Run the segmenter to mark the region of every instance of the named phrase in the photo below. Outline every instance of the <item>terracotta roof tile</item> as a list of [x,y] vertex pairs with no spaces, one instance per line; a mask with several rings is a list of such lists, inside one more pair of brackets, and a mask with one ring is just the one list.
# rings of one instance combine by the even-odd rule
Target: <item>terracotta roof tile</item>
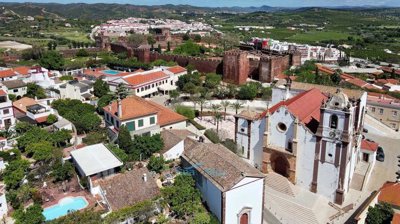
[[144,74],[140,74],[129,77],[124,77],[123,79],[128,83],[133,86],[137,86],[140,85],[154,81],[167,78],[170,77],[162,71],[158,71],[156,72]]
[[47,121],[47,117],[49,116],[45,116],[37,118],[34,120],[38,123],[43,123]]
[[374,152],[377,150],[379,145],[377,143],[366,140],[362,140],[361,143],[361,149]]
[[174,66],[167,69],[167,70],[175,74],[181,73],[186,71],[187,70],[183,67],[179,66]]
[[15,72],[11,69],[8,69],[4,70],[0,70],[0,78],[4,78],[9,77],[16,76]]
[[[157,114],[158,125],[163,126],[187,120],[185,117],[165,107],[151,101],[143,99],[139,97],[135,96],[131,96],[126,98],[121,101],[122,110],[122,114],[119,119],[122,120],[127,120],[144,116],[147,116],[153,114]],[[117,101],[114,101],[109,105],[103,108],[106,112],[110,113],[115,116],[116,116],[118,108]]]
[[13,107],[17,109],[22,112],[26,113],[27,110],[26,107],[37,104],[37,102],[33,99],[28,97],[25,97],[21,98],[21,99],[14,102],[13,103]]
[[314,88],[313,89],[303,92],[288,100],[279,102],[268,110],[272,114],[278,109],[283,106],[287,107],[290,112],[299,119],[300,122],[307,124],[313,120],[320,121],[320,108],[323,101],[328,98],[319,90]]
[[195,136],[195,134],[187,130],[171,129],[161,130],[161,138],[163,139],[164,145],[163,149],[159,152],[162,154],[166,152],[176,145],[180,142],[185,140],[188,136]]
[[391,224],[400,224],[400,214],[399,213],[395,213],[393,216]]
[[356,86],[361,87],[361,88],[366,86],[367,84],[368,86],[368,83],[358,78],[353,78],[355,79],[349,79],[345,81]]
[[19,66],[21,67],[16,67],[12,69],[19,74],[23,75],[27,75],[31,72],[28,72],[32,69],[30,67],[24,66]]
[[[102,179],[95,181],[100,185],[102,189],[106,194],[105,196],[112,210],[115,211],[135,204],[147,200],[152,199],[160,195],[160,191],[155,181],[151,176],[147,168],[143,167],[144,168],[136,169],[122,173],[118,174],[105,179]],[[144,181],[143,176],[145,173],[147,177],[147,181]]]
[[326,73],[330,75],[331,75],[335,73],[335,71],[329,68],[319,64],[316,64],[317,68],[318,66],[319,71],[324,72],[322,73]]
[[400,183],[391,182],[387,182],[382,186],[380,196],[379,194],[378,201],[381,202],[385,202],[390,204],[394,206],[400,207],[400,193],[399,195],[400,189]]
[[6,93],[3,89],[0,89],[0,95],[7,95],[7,91]]

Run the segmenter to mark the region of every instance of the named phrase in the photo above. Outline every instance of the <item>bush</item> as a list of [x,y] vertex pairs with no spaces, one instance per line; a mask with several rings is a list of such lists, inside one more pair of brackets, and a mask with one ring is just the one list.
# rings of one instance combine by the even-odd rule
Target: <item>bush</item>
[[236,155],[237,151],[237,144],[233,141],[235,140],[230,139],[226,139],[226,140],[220,143],[223,145],[231,151],[235,153]]
[[177,106],[176,107],[176,111],[177,113],[182,115],[189,119],[190,120],[194,119],[195,118],[195,114],[194,110],[186,106],[183,106],[179,105]]
[[188,121],[193,125],[199,130],[205,130],[206,128],[200,124],[196,122],[196,121],[191,119],[191,120]]
[[85,57],[89,56],[89,53],[84,49],[79,49],[76,54],[77,57]]
[[207,129],[204,134],[211,142],[216,143],[214,144],[220,143],[220,140],[217,133],[209,129]]
[[163,170],[165,162],[164,158],[161,156],[157,157],[153,156],[151,156],[149,161],[148,166],[147,166],[150,171],[153,171],[157,173],[161,173],[162,169]]
[[57,122],[58,120],[57,116],[53,114],[50,114],[47,118],[46,123],[49,124],[53,124]]
[[238,94],[238,98],[242,100],[252,100],[256,97],[258,92],[257,85],[252,83],[248,83],[245,85],[241,86],[239,91]]
[[62,81],[69,81],[74,79],[73,76],[69,75],[63,75],[65,76],[61,76],[60,79]]

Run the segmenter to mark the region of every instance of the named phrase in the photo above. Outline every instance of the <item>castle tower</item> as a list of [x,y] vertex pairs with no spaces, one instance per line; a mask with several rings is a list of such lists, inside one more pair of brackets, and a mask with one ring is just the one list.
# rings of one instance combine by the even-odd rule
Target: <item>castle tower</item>
[[236,50],[233,50],[225,52],[224,56],[223,67],[223,77],[226,82],[228,82],[233,83],[238,85],[245,84],[247,80],[249,72],[249,64],[248,53],[244,51]]

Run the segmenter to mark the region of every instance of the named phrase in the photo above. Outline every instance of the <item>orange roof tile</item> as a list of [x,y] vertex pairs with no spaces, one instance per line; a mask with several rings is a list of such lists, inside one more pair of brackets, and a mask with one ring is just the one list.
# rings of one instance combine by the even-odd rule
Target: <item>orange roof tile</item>
[[379,145],[377,143],[366,140],[362,140],[361,143],[361,149],[363,149],[369,151],[375,152],[378,148]]
[[379,193],[378,201],[381,202],[385,202],[398,207],[400,206],[400,193],[399,195],[400,189],[400,183],[391,182],[387,182],[382,186],[381,191],[380,195]]
[[[127,120],[140,117],[147,116],[153,114],[157,114],[158,121],[158,125],[163,126],[187,120],[185,117],[165,107],[151,101],[146,100],[136,96],[131,96],[126,98],[121,101],[122,110],[122,114],[119,119],[122,120]],[[107,112],[115,116],[117,115],[118,106],[116,100],[109,105],[103,108]]]
[[187,70],[183,67],[179,66],[174,66],[167,69],[167,70],[175,74],[181,73],[186,71]]
[[43,123],[47,121],[47,117],[49,116],[42,116],[44,117],[40,117],[35,119],[37,123]]
[[316,65],[318,68],[318,70],[324,73],[326,73],[330,75],[331,75],[335,73],[335,71],[327,67],[320,65],[321,64],[316,64]]
[[291,113],[299,119],[302,123],[307,124],[313,120],[320,121],[320,108],[323,101],[328,98],[319,90],[313,87],[313,89],[303,92],[288,100],[279,102],[268,110],[271,114],[281,107],[286,106]]
[[399,213],[395,213],[393,216],[391,224],[400,224],[400,214]]
[[0,89],[0,95],[7,95],[7,92],[3,91],[5,90]]
[[16,75],[14,71],[11,69],[7,69],[5,70],[1,70],[0,73],[0,78],[2,78],[11,77]]
[[13,107],[17,109],[22,112],[26,113],[27,111],[26,107],[37,104],[37,102],[33,99],[28,97],[25,97],[21,98],[21,99],[14,102],[13,103]]
[[368,83],[358,78],[353,78],[355,79],[349,79],[345,81],[356,86],[361,87],[366,87],[364,86],[368,85]]
[[170,77],[168,75],[161,71],[158,71],[156,72],[144,74],[135,75],[130,77],[125,77],[124,80],[133,86],[136,86],[154,81]]
[[17,67],[13,68],[14,71],[22,75],[28,75],[30,70],[31,70],[31,68],[26,66],[19,66],[21,67]]

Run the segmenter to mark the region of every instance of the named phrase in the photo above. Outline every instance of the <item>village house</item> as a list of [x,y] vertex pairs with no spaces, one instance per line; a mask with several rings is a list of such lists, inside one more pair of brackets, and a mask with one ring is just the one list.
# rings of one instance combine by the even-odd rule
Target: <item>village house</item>
[[27,83],[21,80],[10,80],[8,81],[3,81],[2,84],[2,89],[9,93],[14,95],[17,97],[21,97],[27,94]]
[[85,101],[89,101],[93,96],[92,91],[93,93],[93,82],[88,80],[79,81],[75,80],[73,80],[61,85],[60,84],[59,90],[60,88],[60,98],[63,99],[72,99],[79,100],[85,102]]
[[0,129],[5,130],[3,129],[8,129],[9,127],[14,126],[15,122],[15,118],[13,109],[13,105],[12,101],[8,98],[8,94],[3,90],[0,89]]
[[372,166],[373,167],[375,163],[376,159],[377,150],[379,146],[379,144],[374,142],[368,141],[370,140],[364,140],[364,138],[361,142],[361,151],[362,155],[361,158],[363,162],[366,162],[371,164]]
[[112,139],[118,135],[119,128],[124,125],[126,126],[132,137],[136,135],[149,135],[158,134],[163,129],[185,129],[187,119],[183,116],[169,109],[154,102],[135,96],[130,96],[124,99],[115,101],[103,108],[105,121]]
[[[314,88],[306,91],[287,86],[283,92],[279,87],[273,90],[280,93],[273,93],[273,99],[283,99],[261,114],[254,113],[246,116],[236,116],[236,142],[246,156],[246,160],[266,172],[273,171],[284,176],[297,185],[321,195],[338,204],[342,204],[349,187],[356,165],[360,158],[361,134],[366,103],[366,93],[346,91],[353,94],[351,100],[343,91],[337,90],[333,93],[330,89],[318,89]],[[348,156],[350,163],[344,162]],[[298,91],[292,98],[293,91]],[[262,166],[260,166],[260,158],[262,158]]]
[[264,193],[265,177],[261,172],[249,164],[245,162],[239,157],[221,144],[201,143],[194,143],[187,147],[182,155],[182,163],[185,170],[193,175],[196,182],[196,187],[200,190],[203,200],[209,209],[218,219],[223,224],[239,224],[262,223],[263,219],[264,200],[263,197]]
[[394,98],[390,96],[384,94],[374,93],[368,93],[367,110],[368,114],[378,120],[392,129],[396,131],[400,131],[400,100]]
[[98,190],[97,186],[93,185],[93,181],[102,178],[110,176],[118,172],[120,168],[123,164],[104,144],[100,143],[73,150],[70,153],[73,164],[75,165],[81,178],[86,178],[89,184],[89,188],[92,194],[97,194]]
[[188,130],[182,129],[166,129],[161,131],[161,138],[163,139],[164,145],[163,149],[159,152],[163,157],[165,160],[169,160],[178,159],[182,154],[184,150],[185,145],[184,144],[185,139],[189,137],[195,140],[197,136],[193,133]]
[[47,104],[44,103],[28,97],[24,97],[12,103],[13,106],[16,119],[34,124],[38,124],[47,122],[47,117],[51,114],[55,114],[55,112],[53,108]]

